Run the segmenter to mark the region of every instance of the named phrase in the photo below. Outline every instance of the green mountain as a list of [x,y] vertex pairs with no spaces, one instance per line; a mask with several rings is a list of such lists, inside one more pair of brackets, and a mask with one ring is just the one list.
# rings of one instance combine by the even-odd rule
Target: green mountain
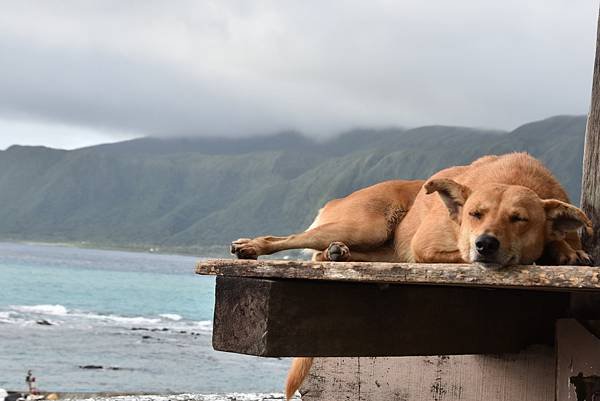
[[445,166],[467,163],[483,154],[498,154],[518,150],[528,151],[546,163],[565,186],[575,203],[579,200],[583,144],[586,119],[582,116],[558,116],[522,126],[511,132],[456,127],[432,126],[413,129],[355,130],[322,142],[317,142],[293,132],[243,139],[168,139],[146,138],[68,151],[39,147],[13,146],[0,153],[0,239],[88,243],[105,246],[150,248],[212,254],[224,252],[232,239],[267,234],[285,234],[301,230],[310,224],[316,212],[327,200],[345,195],[357,189],[383,180],[395,178],[425,178]]

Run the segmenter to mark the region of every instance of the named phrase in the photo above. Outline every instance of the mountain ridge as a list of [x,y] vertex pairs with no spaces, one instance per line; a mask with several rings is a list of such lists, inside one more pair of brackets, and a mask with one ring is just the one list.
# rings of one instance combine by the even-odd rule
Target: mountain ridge
[[525,124],[509,132],[463,127],[433,126],[412,128],[356,129],[320,142],[291,131],[272,135],[241,139],[199,138],[180,138],[174,139],[144,138],[71,150],[63,150],[34,146],[13,146],[0,152],[0,217],[0,239],[54,242],[87,242],[104,246],[150,248],[180,252],[212,253],[206,249],[225,250],[228,242],[239,237],[272,234],[285,234],[303,229],[310,224],[317,210],[330,199],[343,196],[359,188],[392,178],[426,178],[443,167],[467,163],[484,154],[498,154],[513,151],[528,151],[548,165],[565,187],[574,202],[578,202],[581,183],[581,165],[586,116],[556,116],[547,119]]

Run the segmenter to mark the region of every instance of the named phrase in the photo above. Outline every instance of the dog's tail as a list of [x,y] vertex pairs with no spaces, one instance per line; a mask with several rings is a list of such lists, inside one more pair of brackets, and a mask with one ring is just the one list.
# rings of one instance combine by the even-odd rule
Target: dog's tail
[[291,366],[288,373],[286,381],[285,390],[286,400],[289,400],[299,388],[309,372],[313,362],[313,358],[303,357],[299,358],[294,358]]

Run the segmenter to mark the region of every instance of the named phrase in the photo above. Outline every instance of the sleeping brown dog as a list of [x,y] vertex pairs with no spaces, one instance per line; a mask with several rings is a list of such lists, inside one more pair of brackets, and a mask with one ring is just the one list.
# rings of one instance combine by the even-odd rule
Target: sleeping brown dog
[[420,262],[442,262],[453,263],[466,262],[479,263],[487,267],[493,267],[533,263],[544,257],[545,264],[591,264],[590,256],[583,251],[577,230],[583,227],[591,231],[591,222],[580,209],[570,204],[566,192],[550,172],[537,160],[525,153],[513,153],[501,156],[486,156],[467,166],[453,167],[440,171],[427,181],[417,196],[412,207],[395,231],[395,247],[398,260]]
[[589,256],[582,250],[577,230],[584,226],[591,230],[591,222],[580,209],[569,204],[567,193],[549,171],[537,160],[525,153],[514,153],[501,156],[485,156],[466,166],[452,167],[438,172],[427,181],[387,181],[355,192],[344,198],[330,201],[321,210],[307,231],[284,237],[265,236],[252,239],[243,238],[232,242],[231,251],[240,258],[251,259],[289,249],[313,249],[313,260],[412,262],[478,262],[489,267],[532,263],[543,257],[547,264],[590,264]]
[[[395,181],[376,185],[356,192],[345,198],[329,202],[320,212],[310,229],[303,233],[285,237],[263,237],[237,240],[232,245],[232,252],[242,258],[252,258],[286,249],[307,248],[315,250],[313,260],[452,263],[469,262],[492,268],[542,261],[547,264],[591,264],[590,257],[582,248],[577,230],[584,227],[591,232],[591,222],[580,209],[570,204],[566,192],[550,172],[537,160],[525,153],[513,153],[500,156],[485,156],[466,166],[452,167],[439,172],[424,183],[420,181]],[[286,394],[289,399],[297,389],[310,369],[312,358],[295,358],[289,373],[286,385]]]

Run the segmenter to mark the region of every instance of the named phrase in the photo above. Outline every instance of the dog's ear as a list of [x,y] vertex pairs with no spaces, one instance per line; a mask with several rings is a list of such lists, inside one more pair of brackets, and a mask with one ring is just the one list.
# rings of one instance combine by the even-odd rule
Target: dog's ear
[[554,236],[559,239],[564,237],[567,232],[575,231],[583,227],[584,227],[589,234],[593,234],[592,223],[582,210],[570,204],[554,199],[550,199],[543,201],[550,232]]
[[464,205],[471,192],[469,188],[449,179],[433,179],[426,182],[424,186],[426,193],[430,194],[437,191],[440,197],[448,209],[450,217],[456,222],[460,223],[460,216]]

